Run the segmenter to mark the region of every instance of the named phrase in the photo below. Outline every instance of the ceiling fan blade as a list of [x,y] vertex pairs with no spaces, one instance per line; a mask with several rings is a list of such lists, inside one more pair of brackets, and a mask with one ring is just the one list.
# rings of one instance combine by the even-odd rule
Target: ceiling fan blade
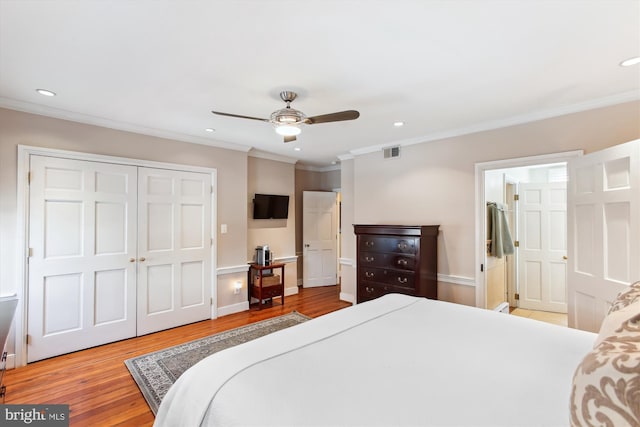
[[312,124],[332,122],[351,120],[357,119],[360,115],[359,111],[353,110],[344,111],[322,115],[315,116],[311,117],[307,117],[305,121],[306,124]]
[[259,118],[249,116],[239,115],[228,113],[213,111],[211,111],[213,114],[231,117],[248,119],[268,122],[271,120],[267,119]]
[[296,136],[284,136],[284,143],[286,143],[296,141]]

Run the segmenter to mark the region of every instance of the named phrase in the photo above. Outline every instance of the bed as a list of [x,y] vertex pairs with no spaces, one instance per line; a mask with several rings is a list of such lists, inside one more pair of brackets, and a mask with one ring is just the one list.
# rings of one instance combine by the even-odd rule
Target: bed
[[334,426],[560,426],[579,421],[574,413],[584,410],[573,400],[586,398],[576,388],[576,374],[599,338],[597,334],[571,329],[496,312],[444,302],[395,294],[389,295],[329,314],[212,355],[187,370],[169,390],[160,407],[155,422],[156,426]]

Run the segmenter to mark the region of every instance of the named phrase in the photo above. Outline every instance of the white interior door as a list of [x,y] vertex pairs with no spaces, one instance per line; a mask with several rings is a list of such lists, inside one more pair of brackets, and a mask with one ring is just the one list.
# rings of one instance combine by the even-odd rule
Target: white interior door
[[337,251],[336,246],[337,236],[336,213],[336,192],[323,192],[303,191],[303,287],[309,287],[335,285],[337,281]]
[[563,313],[567,313],[566,260],[566,226],[567,222],[566,203],[566,182],[554,183],[520,183],[519,188],[520,199],[519,204],[519,275],[520,297],[519,306],[522,308]]
[[616,295],[640,277],[640,139],[571,160],[568,164],[569,168],[568,215],[569,219],[568,240],[569,267],[568,272],[568,322],[570,327],[591,331],[598,331],[603,318]]
[[31,254],[28,267],[28,362],[135,336],[136,332],[136,297],[135,293],[136,257],[135,227],[136,221],[136,167],[38,156],[30,156],[30,216],[29,245]]
[[139,168],[138,265],[138,335],[144,334],[206,319],[211,317],[211,211],[211,178],[209,174],[148,168]]

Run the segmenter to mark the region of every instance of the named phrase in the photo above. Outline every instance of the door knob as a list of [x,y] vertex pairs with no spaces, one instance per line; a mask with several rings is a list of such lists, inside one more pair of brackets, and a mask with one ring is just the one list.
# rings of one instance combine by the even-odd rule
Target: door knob
[[563,256],[563,260],[568,260],[568,258],[565,254],[565,256]]
[[130,258],[129,261],[130,262],[132,263],[135,262],[135,258]]
[[147,259],[145,257],[140,257],[139,261],[143,262]]

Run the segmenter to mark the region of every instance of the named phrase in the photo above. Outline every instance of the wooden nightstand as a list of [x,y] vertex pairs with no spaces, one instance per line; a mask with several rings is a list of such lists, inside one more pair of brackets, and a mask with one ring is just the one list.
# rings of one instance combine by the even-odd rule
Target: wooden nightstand
[[[258,299],[258,306],[260,310],[263,304],[263,300],[270,299],[280,296],[282,305],[284,305],[284,291],[285,263],[278,263],[267,265],[261,265],[253,263],[249,266],[248,277],[248,283],[249,289],[248,296],[250,304],[252,297]],[[280,275],[277,275],[275,270],[280,269]],[[272,273],[267,276],[267,272]]]

